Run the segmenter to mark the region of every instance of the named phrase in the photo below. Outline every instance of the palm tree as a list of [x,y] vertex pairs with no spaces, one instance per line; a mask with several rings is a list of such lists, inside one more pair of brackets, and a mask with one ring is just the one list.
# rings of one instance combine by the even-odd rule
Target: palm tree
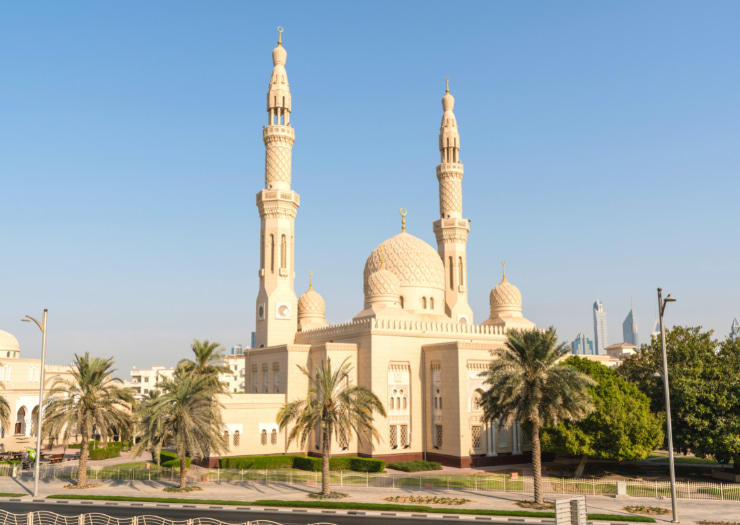
[[162,392],[147,401],[142,409],[143,414],[141,439],[132,452],[134,457],[141,455],[148,447],[156,451],[161,449],[168,435],[172,435],[180,466],[180,489],[186,488],[187,478],[187,456],[198,459],[208,456],[212,450],[223,454],[227,449],[221,436],[223,424],[221,411],[224,407],[214,397],[217,392],[210,375],[181,374],[171,379],[165,379],[156,385]]
[[223,392],[225,388],[225,384],[218,381],[218,375],[231,373],[231,368],[226,364],[224,349],[220,347],[220,344],[215,342],[212,343],[207,340],[201,341],[195,339],[191,347],[194,354],[194,359],[183,359],[178,362],[178,374],[188,373],[186,374],[206,375],[211,377],[211,381],[214,385],[219,387],[219,392]]
[[277,422],[282,431],[291,423],[296,422],[288,436],[288,443],[298,440],[301,447],[305,447],[309,437],[316,429],[320,429],[322,450],[322,495],[330,495],[330,463],[332,435],[339,439],[341,435],[350,441],[354,432],[360,441],[367,436],[371,445],[374,437],[378,442],[381,438],[373,425],[373,412],[386,416],[385,410],[381,402],[373,392],[363,386],[350,386],[350,373],[352,368],[346,358],[336,371],[332,371],[331,360],[323,361],[317,366],[312,366],[315,370],[313,374],[299,365],[301,372],[309,378],[309,387],[306,398],[286,403],[280,410],[277,416]]
[[[6,434],[9,434],[10,414],[10,408],[9,404],[7,400],[4,396],[0,395],[0,427],[6,430]],[[4,385],[0,384],[0,388],[4,388]]]
[[134,399],[129,391],[118,386],[123,381],[111,377],[114,372],[112,358],[90,357],[88,352],[82,356],[76,355],[71,372],[71,379],[57,379],[51,386],[48,403],[44,411],[44,432],[48,438],[61,435],[65,448],[74,430],[78,432],[82,440],[81,444],[77,484],[79,488],[87,488],[87,458],[90,438],[96,431],[105,442],[116,431],[121,432],[130,431],[133,425],[131,414],[131,405]]
[[547,425],[556,425],[559,420],[579,421],[593,410],[593,402],[587,388],[596,384],[592,379],[571,367],[559,364],[559,360],[570,351],[566,344],[558,344],[555,328],[546,330],[508,330],[505,347],[491,353],[495,357],[484,374],[489,388],[482,396],[481,402],[486,420],[491,421],[498,420],[500,424],[509,424],[516,420],[532,431],[532,461],[534,473],[534,498],[537,503],[543,504],[541,470],[540,427]]

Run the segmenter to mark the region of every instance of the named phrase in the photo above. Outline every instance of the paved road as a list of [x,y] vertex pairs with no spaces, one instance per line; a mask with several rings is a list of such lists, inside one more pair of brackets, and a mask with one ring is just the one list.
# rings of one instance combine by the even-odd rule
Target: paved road
[[[22,502],[2,502],[2,509],[15,514],[42,511],[49,511],[64,515],[77,515],[85,513],[101,513],[120,518],[147,515],[154,515],[173,520],[184,520],[202,517],[212,518],[231,523],[243,523],[248,521],[267,520],[287,525],[306,525],[319,522],[340,525],[376,525],[380,522],[398,521],[405,525],[428,525],[435,522],[461,521],[457,516],[445,518],[443,514],[428,517],[416,517],[412,514],[374,513],[370,516],[363,516],[362,510],[353,515],[336,514],[331,511],[323,511],[311,509],[290,509],[262,511],[240,510],[240,507],[204,508],[169,508],[152,504],[145,504],[141,507],[119,506],[109,503],[105,505],[80,504],[71,502],[67,504],[47,503],[36,503],[29,501]],[[470,516],[462,519],[494,524],[503,524],[522,523],[524,519],[495,518]],[[554,520],[540,521],[527,519],[527,523],[554,523]]]

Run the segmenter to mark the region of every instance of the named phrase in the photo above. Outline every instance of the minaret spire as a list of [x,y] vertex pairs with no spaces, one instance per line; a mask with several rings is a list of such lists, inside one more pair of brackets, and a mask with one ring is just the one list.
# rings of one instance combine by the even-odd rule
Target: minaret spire
[[294,289],[294,223],[300,200],[299,195],[291,190],[292,150],[295,138],[295,132],[290,122],[292,104],[286,69],[287,52],[282,45],[282,27],[278,27],[279,38],[277,46],[272,52],[273,68],[267,94],[268,125],[263,127],[263,139],[265,146],[265,188],[257,194],[257,205],[261,220],[260,285],[257,302],[256,343],[257,347],[294,343],[297,328],[297,299]]
[[467,275],[466,244],[469,231],[469,220],[462,218],[462,182],[464,169],[459,157],[460,137],[455,115],[453,111],[455,101],[449,90],[449,78],[445,78],[446,92],[442,99],[443,114],[439,137],[440,163],[436,170],[439,187],[440,220],[434,222],[434,230],[438,245],[438,251],[444,262],[446,275],[446,313],[452,317],[454,321],[472,323],[472,311],[468,304],[466,283]]

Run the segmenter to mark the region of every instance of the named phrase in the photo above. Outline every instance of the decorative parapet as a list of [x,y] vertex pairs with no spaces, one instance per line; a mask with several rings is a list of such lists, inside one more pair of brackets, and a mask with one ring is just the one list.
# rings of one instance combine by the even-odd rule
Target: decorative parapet
[[492,336],[505,337],[504,327],[491,325],[469,325],[457,323],[380,319],[372,318],[361,319],[361,320],[303,331],[296,334],[296,344],[308,344],[326,341],[328,339],[345,338],[368,332],[375,334],[382,334],[406,336],[439,337],[449,337],[453,339],[461,337],[468,339],[486,339]]

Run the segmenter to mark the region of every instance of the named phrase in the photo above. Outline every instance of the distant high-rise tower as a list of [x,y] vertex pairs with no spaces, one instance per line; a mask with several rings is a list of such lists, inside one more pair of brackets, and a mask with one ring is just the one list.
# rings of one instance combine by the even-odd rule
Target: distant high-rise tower
[[623,323],[623,334],[624,342],[634,345],[639,348],[638,326],[634,319],[633,307],[631,308],[628,314]]
[[602,303],[597,299],[593,306],[595,354],[599,355],[605,355],[605,347],[608,346],[607,337],[607,325],[606,312]]
[[571,344],[572,349],[572,353],[578,355],[595,355],[593,341],[587,338],[585,333],[581,332]]
[[731,328],[730,337],[733,342],[739,338],[740,338],[740,323],[737,318],[735,318],[732,324]]

